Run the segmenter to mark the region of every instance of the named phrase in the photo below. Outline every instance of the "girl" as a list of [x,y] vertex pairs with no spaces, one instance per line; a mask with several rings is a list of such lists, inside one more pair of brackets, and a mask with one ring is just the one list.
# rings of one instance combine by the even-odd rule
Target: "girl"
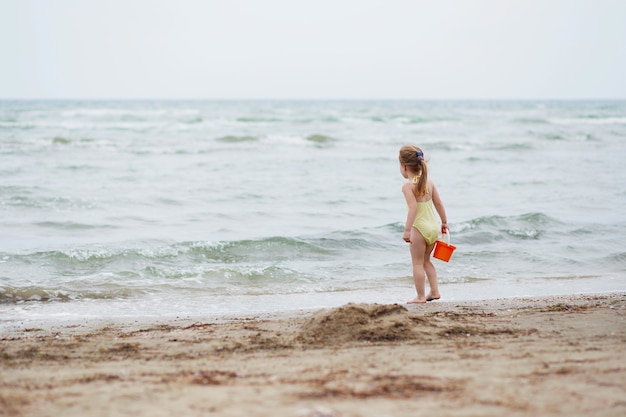
[[[401,148],[399,153],[400,171],[403,177],[411,181],[404,184],[402,190],[408,206],[408,213],[403,237],[404,241],[410,243],[410,250],[412,261],[414,282],[417,293],[417,297],[407,303],[412,304],[420,304],[440,298],[437,282],[436,269],[431,261],[430,256],[439,233],[439,227],[433,211],[433,204],[441,220],[441,234],[447,233],[449,229],[444,207],[434,183],[428,179],[428,171],[423,152],[419,147],[407,145]],[[425,275],[428,279],[430,288],[429,294],[425,295]]]

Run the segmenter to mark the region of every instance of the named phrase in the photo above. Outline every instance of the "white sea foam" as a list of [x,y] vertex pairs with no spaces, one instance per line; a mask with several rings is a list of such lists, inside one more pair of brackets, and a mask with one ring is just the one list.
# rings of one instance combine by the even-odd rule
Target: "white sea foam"
[[577,117],[575,118],[558,118],[548,119],[551,123],[563,125],[577,125],[575,124],[584,125],[621,125],[626,124],[626,117]]

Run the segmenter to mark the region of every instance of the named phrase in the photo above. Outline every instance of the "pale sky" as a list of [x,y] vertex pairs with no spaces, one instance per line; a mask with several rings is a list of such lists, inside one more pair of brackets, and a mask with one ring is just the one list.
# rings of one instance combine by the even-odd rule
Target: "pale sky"
[[626,99],[626,0],[208,0],[0,0],[0,98],[52,99],[83,98],[106,99],[595,99]]

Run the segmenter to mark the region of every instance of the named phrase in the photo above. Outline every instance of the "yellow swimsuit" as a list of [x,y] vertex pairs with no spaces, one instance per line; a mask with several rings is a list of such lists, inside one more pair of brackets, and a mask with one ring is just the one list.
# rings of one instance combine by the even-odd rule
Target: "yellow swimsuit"
[[[433,245],[439,236],[440,227],[436,217],[433,203],[432,196],[429,200],[420,202],[421,201],[416,201],[417,205],[417,213],[413,223],[413,225],[421,234],[424,238],[427,245]],[[427,185],[426,193],[428,196],[432,193]],[[414,177],[413,182],[415,185],[416,179],[420,177]]]
[[422,235],[428,245],[433,244],[437,239],[439,235],[439,226],[434,213],[434,207],[431,199],[424,202],[417,202],[417,214],[415,219],[413,225]]

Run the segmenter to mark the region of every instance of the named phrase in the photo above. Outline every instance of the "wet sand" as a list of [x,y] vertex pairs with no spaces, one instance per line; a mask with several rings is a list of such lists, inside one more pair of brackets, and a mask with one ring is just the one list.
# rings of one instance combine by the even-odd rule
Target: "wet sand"
[[321,417],[358,416],[620,416],[626,415],[626,293],[611,294],[523,299],[506,299],[459,303],[433,302],[426,305],[374,305],[350,304],[338,308],[289,316],[257,316],[193,322],[187,321],[62,325],[46,328],[20,328],[0,336],[0,416],[9,416],[280,416]]

